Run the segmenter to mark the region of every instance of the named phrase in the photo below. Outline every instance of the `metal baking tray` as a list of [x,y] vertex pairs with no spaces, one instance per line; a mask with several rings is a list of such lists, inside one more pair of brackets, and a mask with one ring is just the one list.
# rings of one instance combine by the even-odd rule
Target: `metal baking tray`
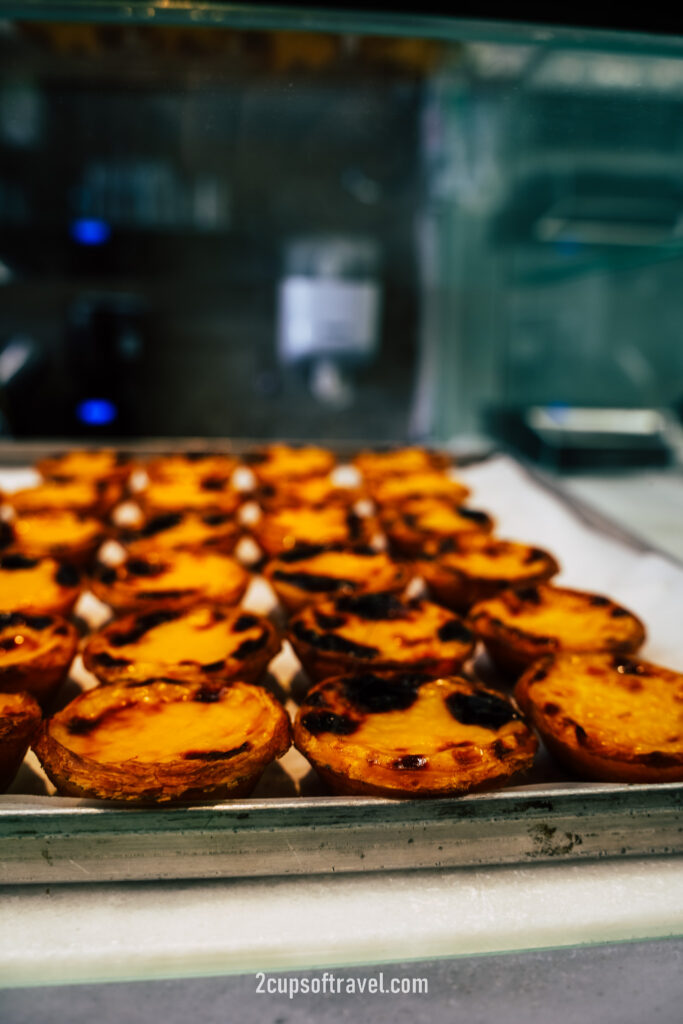
[[[413,800],[326,796],[298,753],[292,751],[279,763],[270,767],[251,799],[188,806],[140,808],[35,794],[37,789],[0,796],[0,883],[11,884],[258,876],[434,868],[683,853],[683,783],[652,785],[600,784],[569,781],[543,755],[526,785],[457,798]],[[532,472],[529,483],[550,493],[585,528],[636,553],[653,550],[592,510],[568,498],[544,478]],[[0,464],[27,465],[44,453],[67,445],[0,446]],[[141,454],[170,449],[169,441],[124,446]],[[200,440],[193,444],[178,441],[173,448],[221,447],[220,443]],[[244,450],[246,444],[232,445],[230,450]]]

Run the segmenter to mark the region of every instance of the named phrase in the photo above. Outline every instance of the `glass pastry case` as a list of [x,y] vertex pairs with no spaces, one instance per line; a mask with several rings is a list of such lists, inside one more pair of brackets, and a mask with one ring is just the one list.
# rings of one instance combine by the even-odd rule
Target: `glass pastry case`
[[[561,588],[593,595],[594,614],[643,624],[647,663],[626,646],[607,648],[622,684],[636,694],[654,662],[674,680],[653,718],[668,733],[629,776],[576,777],[556,759],[546,735],[532,767],[504,788],[405,800],[362,779],[335,796],[294,747],[267,768],[253,793],[208,788],[179,804],[121,803],[117,791],[61,787],[42,738],[0,801],[1,1018],[72,1020],[187,1019],[190,1002],[213,1022],[236,1008],[248,1019],[328,1020],[336,1011],[376,1019],[544,1019],[640,1020],[657,1003],[663,1022],[678,1020],[683,920],[683,795],[672,693],[681,680],[680,610],[683,604],[683,352],[679,336],[683,258],[683,27],[594,13],[583,21],[397,2],[389,13],[351,2],[337,7],[183,0],[0,0],[0,649],[17,659],[65,608],[76,655],[51,723],[81,691],[114,694],[134,633],[150,660],[154,629],[196,647],[175,667],[149,669],[168,693],[201,668],[201,716],[239,688],[205,638],[173,630],[196,607],[242,603],[231,619],[245,658],[259,646],[254,623],[268,620],[268,698],[299,722],[312,692],[317,726],[342,741],[361,727],[307,688],[301,608],[287,612],[282,579],[324,592],[343,544],[393,556],[411,609],[438,590],[428,573],[470,545],[524,544],[527,567],[548,551]],[[44,554],[47,501],[55,538],[94,515],[98,531],[57,560],[58,607],[6,602]],[[339,635],[349,592],[322,619],[317,661],[370,649],[396,611],[398,585],[382,613],[370,580],[360,645]],[[463,675],[488,695],[486,729],[523,728],[509,682],[478,642]],[[307,474],[267,474],[278,458],[324,460],[308,504],[294,494]],[[416,464],[412,491],[399,471],[388,484],[376,466],[392,448]],[[90,733],[113,712],[66,722],[76,750],[91,751]],[[546,576],[505,591],[533,606],[545,601]],[[185,760],[229,761],[250,744],[183,754]],[[335,557],[313,577],[296,562],[328,545]],[[428,759],[408,745],[392,767],[413,775]],[[225,588],[228,559],[239,577],[235,595],[211,597],[214,573]],[[407,707],[434,682],[405,682]],[[110,461],[104,481],[85,472],[99,458]],[[202,537],[204,563],[190,567],[199,543],[163,537]],[[134,682],[144,704],[150,682],[141,667]],[[425,505],[448,480],[439,515]],[[185,600],[190,572],[203,604]],[[572,721],[576,745],[586,747],[584,727]],[[73,485],[68,503],[45,495]],[[471,600],[455,611],[472,627]],[[478,541],[451,539],[479,527]]]

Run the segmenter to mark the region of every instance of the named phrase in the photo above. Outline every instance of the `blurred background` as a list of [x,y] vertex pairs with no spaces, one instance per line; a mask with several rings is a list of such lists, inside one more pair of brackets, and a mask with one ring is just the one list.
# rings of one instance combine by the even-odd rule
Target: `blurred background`
[[499,437],[541,458],[571,466],[588,447],[595,457],[654,464],[668,461],[683,394],[683,51],[675,40],[550,31],[529,33],[449,28],[448,38],[360,34],[353,14],[329,33],[271,29],[235,28],[215,17],[210,24],[154,25],[146,14],[136,18],[109,4],[110,22],[59,18],[59,4],[50,4],[51,20],[16,20],[0,6],[0,412],[5,437],[211,436],[480,442]]

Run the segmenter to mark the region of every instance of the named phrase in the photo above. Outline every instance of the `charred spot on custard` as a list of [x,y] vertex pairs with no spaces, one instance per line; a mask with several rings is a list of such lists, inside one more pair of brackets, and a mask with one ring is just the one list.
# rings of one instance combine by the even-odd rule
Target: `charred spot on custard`
[[613,665],[619,674],[629,675],[646,676],[650,675],[650,671],[648,667],[636,661],[629,659],[625,659],[617,657],[613,659]]
[[261,464],[268,461],[268,453],[261,451],[253,451],[247,453],[242,456],[244,462],[248,464],[255,465]]
[[246,741],[239,746],[228,750],[190,751],[183,754],[183,758],[187,760],[202,760],[211,761],[228,760],[250,749],[250,743]]
[[178,526],[182,521],[182,513],[170,512],[158,515],[151,519],[142,527],[138,533],[139,537],[146,538],[154,536],[160,533]]
[[266,645],[268,638],[267,632],[263,630],[260,635],[254,638],[244,640],[232,654],[232,657],[238,660],[242,660],[262,649]]
[[347,513],[346,518],[347,527],[351,540],[359,540],[362,535],[362,521],[360,516],[353,510],[349,510]]
[[318,633],[308,628],[301,622],[297,622],[293,628],[294,635],[300,640],[321,651],[331,653],[344,654],[363,659],[375,658],[379,653],[378,648],[354,642],[332,632]]
[[39,559],[34,558],[30,558],[24,555],[17,553],[10,553],[0,557],[0,568],[10,571],[26,570],[34,568],[39,564]]
[[459,619],[454,618],[440,627],[437,633],[439,640],[445,643],[450,642],[470,643],[473,639],[471,632],[466,627]]
[[496,730],[509,722],[520,718],[509,702],[486,691],[481,690],[473,693],[465,693],[457,691],[445,698],[445,703],[451,715],[459,722],[464,725],[473,725],[492,730]]
[[547,559],[547,553],[540,548],[532,547],[526,555],[524,559],[524,564],[532,564],[538,561],[543,561]]
[[142,559],[129,559],[125,564],[125,568],[128,574],[138,577],[155,577],[163,574],[166,570],[166,566],[160,563],[152,563]]
[[202,521],[205,525],[213,527],[222,525],[230,520],[230,516],[226,513],[214,513],[205,515],[202,517]]
[[358,710],[372,714],[406,710],[414,704],[417,698],[419,687],[425,682],[427,677],[418,673],[400,673],[390,677],[385,677],[369,673],[364,673],[344,678],[342,683],[346,699]]
[[123,667],[131,664],[129,659],[121,657],[115,657],[104,651],[94,655],[93,659],[96,663],[105,667]]
[[216,492],[224,490],[227,484],[227,478],[218,476],[209,476],[201,480],[200,489],[212,492]]
[[310,707],[318,707],[318,708],[327,706],[326,698],[321,690],[316,690],[306,696],[303,702],[306,705]]
[[612,618],[619,618],[630,617],[630,612],[626,609],[620,606],[616,606],[611,610],[610,614]]
[[316,711],[305,714],[302,718],[302,724],[313,736],[325,732],[329,732],[336,735],[351,735],[358,729],[359,723],[352,720],[349,716],[341,715],[328,711]]
[[553,716],[559,713],[561,709],[556,703],[552,702],[546,702],[543,707],[543,712],[549,716]]
[[278,557],[278,561],[283,562],[288,564],[316,557],[333,547],[329,545],[298,543],[292,548],[281,553]]
[[8,522],[2,520],[0,523],[0,548],[3,549],[10,546],[14,541],[14,532]]
[[172,600],[184,597],[195,592],[195,588],[183,589],[179,589],[153,590],[142,590],[138,592],[138,598],[143,599]]
[[346,620],[344,616],[329,615],[317,609],[314,609],[313,614],[317,625],[321,630],[326,631],[333,630],[338,628],[344,624]]
[[472,509],[465,506],[458,506],[457,511],[458,515],[464,518],[482,525],[488,524],[489,518],[487,514],[481,511]]
[[283,570],[275,570],[273,574],[274,579],[287,583],[302,590],[313,593],[320,593],[333,592],[346,587],[355,587],[354,582],[343,578],[303,572],[287,572]]
[[541,596],[537,587],[526,587],[516,590],[516,595],[522,600],[535,605],[540,605],[542,602]]
[[133,626],[126,632],[119,632],[111,634],[109,638],[110,644],[115,647],[121,647],[136,643],[149,631],[163,624],[174,620],[179,617],[179,611],[159,609],[161,610],[140,615],[136,618]]
[[592,595],[589,599],[589,605],[595,607],[606,607],[611,603],[608,598],[604,597],[600,595]]
[[220,701],[221,697],[221,691],[207,687],[200,687],[193,696],[192,701],[200,703],[216,703]]
[[384,592],[356,595],[346,595],[338,599],[335,606],[340,611],[356,615],[360,618],[373,621],[395,620],[396,619],[405,618],[406,608],[393,592]]
[[236,619],[232,626],[232,631],[236,633],[244,632],[253,627],[259,625],[259,619],[254,615],[250,613],[244,613]]
[[588,742],[588,738],[586,730],[579,724],[575,722],[574,728],[576,739],[578,745],[583,747],[587,746]]
[[62,564],[55,573],[56,582],[61,586],[67,588],[77,587],[80,582],[80,574],[77,568],[70,564]]
[[107,566],[98,566],[95,574],[97,579],[107,585],[113,584],[117,578],[117,574],[114,568]]
[[201,665],[202,671],[209,673],[215,672],[220,670],[224,667],[225,661],[222,659],[209,663]]
[[36,615],[32,615],[16,612],[4,612],[0,614],[0,629],[11,628],[15,628],[19,626],[25,625],[37,631],[41,631],[50,627],[53,623],[55,619],[51,616],[46,615],[40,616]]
[[393,761],[391,767],[398,770],[419,770],[428,767],[428,759],[422,755],[410,754],[399,757]]

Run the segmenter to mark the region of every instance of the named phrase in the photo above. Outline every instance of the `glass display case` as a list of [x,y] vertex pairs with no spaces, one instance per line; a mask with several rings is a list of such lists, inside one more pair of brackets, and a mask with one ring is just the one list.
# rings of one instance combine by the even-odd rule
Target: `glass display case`
[[[144,439],[322,440],[335,445],[416,441],[468,455],[472,477],[501,521],[524,533],[528,521],[570,552],[585,579],[604,570],[613,585],[660,608],[672,664],[683,670],[678,638],[683,549],[683,344],[683,37],[652,22],[613,24],[595,12],[583,26],[399,2],[389,14],[351,3],[339,7],[177,0],[0,0],[0,462],[23,462],[34,439],[144,446]],[[641,1019],[653,1005],[648,986],[656,987],[664,1024],[678,1020],[683,914],[682,785],[671,782],[650,795],[601,787],[588,825],[570,793],[458,812],[325,807],[322,825],[288,803],[227,818],[201,807],[185,819],[143,809],[118,833],[109,807],[69,821],[47,804],[38,810],[51,841],[42,843],[33,819],[13,825],[19,856],[1,893],[8,926],[2,944],[0,1016],[7,1024],[36,1018],[125,1020],[141,990],[172,1024],[201,1008],[207,1020],[225,1019],[230,1000],[255,1021],[265,1004],[247,971],[321,972],[342,965],[431,978],[428,998],[372,1009],[372,1019],[523,1019],[530,1023]],[[517,464],[489,477],[476,458],[500,447],[523,452],[554,470],[601,470],[574,478],[569,500]],[[327,1019],[335,1004],[280,1002],[267,1004],[279,1020]],[[635,539],[581,504],[586,498],[649,541]],[[54,985],[92,985],[60,994]],[[362,1003],[336,1003],[350,1014]]]

